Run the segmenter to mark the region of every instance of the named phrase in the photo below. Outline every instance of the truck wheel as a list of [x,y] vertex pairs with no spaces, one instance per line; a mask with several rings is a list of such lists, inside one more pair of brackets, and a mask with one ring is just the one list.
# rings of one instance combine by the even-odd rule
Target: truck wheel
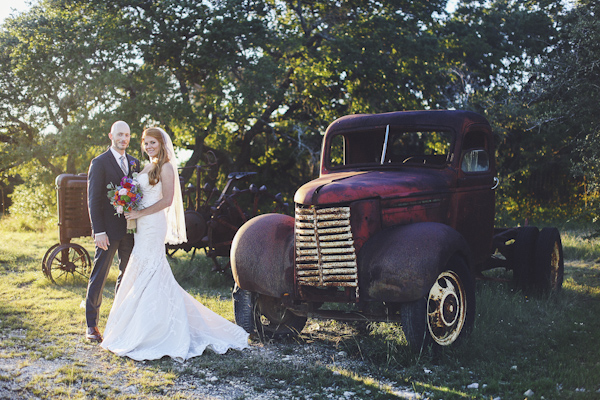
[[428,293],[427,297],[414,302],[402,304],[401,313],[401,322],[404,333],[410,347],[417,350],[432,344],[436,347],[448,346],[463,338],[473,327],[475,312],[475,283],[466,263],[461,257],[454,255],[439,275]]
[[517,287],[526,292],[530,290],[532,286],[535,273],[536,244],[538,239],[539,231],[537,227],[520,227],[514,245],[513,276],[513,280]]
[[564,276],[564,266],[563,251],[560,233],[557,228],[543,228],[540,233],[537,241],[535,253],[535,265],[534,288],[542,293],[558,292],[561,290]]
[[282,305],[280,299],[262,294],[255,294],[255,298],[253,310],[253,322],[260,339],[276,339],[285,337],[298,335],[304,327],[308,317],[298,316]]
[[240,288],[235,284],[232,294],[234,310],[234,315],[236,324],[243,328],[247,333],[252,334],[255,332],[253,313],[254,302],[253,301],[253,294],[250,292]]

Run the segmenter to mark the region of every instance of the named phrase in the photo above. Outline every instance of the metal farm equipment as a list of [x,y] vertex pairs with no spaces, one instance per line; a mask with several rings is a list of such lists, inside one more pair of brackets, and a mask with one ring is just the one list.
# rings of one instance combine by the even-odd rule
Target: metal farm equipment
[[[239,190],[235,184],[257,173],[253,172],[237,172],[229,174],[224,189],[220,190],[215,187],[214,182],[218,165],[213,154],[214,162],[204,165],[198,165],[184,168],[194,168],[196,173],[196,185],[189,185],[182,190],[186,206],[185,217],[188,242],[176,246],[166,245],[167,255],[172,256],[177,250],[182,249],[188,252],[193,249],[192,260],[197,249],[204,249],[207,256],[213,260],[215,271],[223,271],[224,267],[217,261],[217,257],[228,256],[233,237],[241,225],[252,217],[265,212],[287,212],[288,203],[283,203],[281,194],[273,195],[268,192],[265,186],[258,187],[252,183],[247,189]],[[92,265],[90,257],[86,249],[70,240],[74,238],[90,236],[92,232],[87,203],[87,174],[61,174],[56,179],[60,242],[52,246],[45,254],[42,263],[42,269],[45,275],[55,283],[60,283],[77,276],[88,278]],[[208,182],[201,186],[202,173],[206,173]]]
[[[210,163],[204,167],[199,165],[183,168],[195,168],[196,176],[196,185],[189,184],[183,191],[184,201],[186,205],[185,215],[186,227],[188,242],[178,245],[167,245],[168,255],[172,256],[180,248],[187,252],[193,249],[192,260],[197,249],[204,249],[207,257],[211,258],[214,264],[213,271],[222,271],[226,268],[218,262],[217,257],[228,257],[233,238],[240,226],[256,215],[267,213],[287,213],[289,204],[284,203],[281,193],[274,195],[268,192],[266,186],[251,184],[245,189],[239,189],[236,185],[257,173],[255,172],[234,172],[229,174],[224,188],[220,190],[215,186],[210,176],[216,169],[216,163]],[[201,178],[203,173],[209,175],[208,182],[201,186]]]
[[87,205],[87,175],[60,174],[56,179],[59,237],[60,242],[54,245],[45,253],[42,263],[42,270],[47,277],[55,283],[64,283],[67,279],[79,276],[87,279],[91,270],[92,263],[88,252],[81,245],[69,242],[74,238],[91,236],[91,225]]

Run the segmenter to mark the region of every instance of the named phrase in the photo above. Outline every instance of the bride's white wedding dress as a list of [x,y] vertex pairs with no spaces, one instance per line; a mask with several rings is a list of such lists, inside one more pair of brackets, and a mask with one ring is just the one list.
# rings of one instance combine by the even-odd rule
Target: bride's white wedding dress
[[[207,347],[220,354],[225,353],[229,348],[240,349],[248,347],[248,335],[243,328],[231,322],[204,306],[179,286],[174,277],[166,257],[164,241],[167,229],[166,212],[162,211],[137,219],[137,229],[134,248],[108,318],[101,346],[121,356],[126,356],[136,360],[146,360],[159,359],[166,355],[180,361],[202,354]],[[147,174],[140,174],[138,180],[143,194],[142,205],[145,209],[163,197],[161,183],[150,185]]]

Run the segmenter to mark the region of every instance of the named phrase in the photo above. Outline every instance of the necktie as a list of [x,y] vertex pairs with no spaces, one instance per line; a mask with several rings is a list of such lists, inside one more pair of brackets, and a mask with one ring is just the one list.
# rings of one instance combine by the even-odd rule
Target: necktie
[[120,158],[120,166],[124,174],[127,175],[128,172],[127,167],[125,161],[125,157],[123,154]]

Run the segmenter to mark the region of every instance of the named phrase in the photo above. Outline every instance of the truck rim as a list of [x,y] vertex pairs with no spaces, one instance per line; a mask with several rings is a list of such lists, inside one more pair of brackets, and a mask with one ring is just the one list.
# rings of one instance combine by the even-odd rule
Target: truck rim
[[536,246],[535,257],[536,255],[535,277],[534,283],[537,290],[541,293],[558,293],[561,289],[564,276],[564,265],[562,244],[560,234],[556,228],[543,228],[540,233]]
[[466,317],[466,293],[459,276],[454,271],[444,271],[438,277],[435,283],[430,290],[428,300],[428,328],[431,335],[435,342],[443,346],[451,345],[459,336],[465,323]]
[[550,287],[553,291],[560,287],[559,282],[558,284],[559,278],[560,262],[561,258],[559,246],[559,243],[555,241],[550,258]]

